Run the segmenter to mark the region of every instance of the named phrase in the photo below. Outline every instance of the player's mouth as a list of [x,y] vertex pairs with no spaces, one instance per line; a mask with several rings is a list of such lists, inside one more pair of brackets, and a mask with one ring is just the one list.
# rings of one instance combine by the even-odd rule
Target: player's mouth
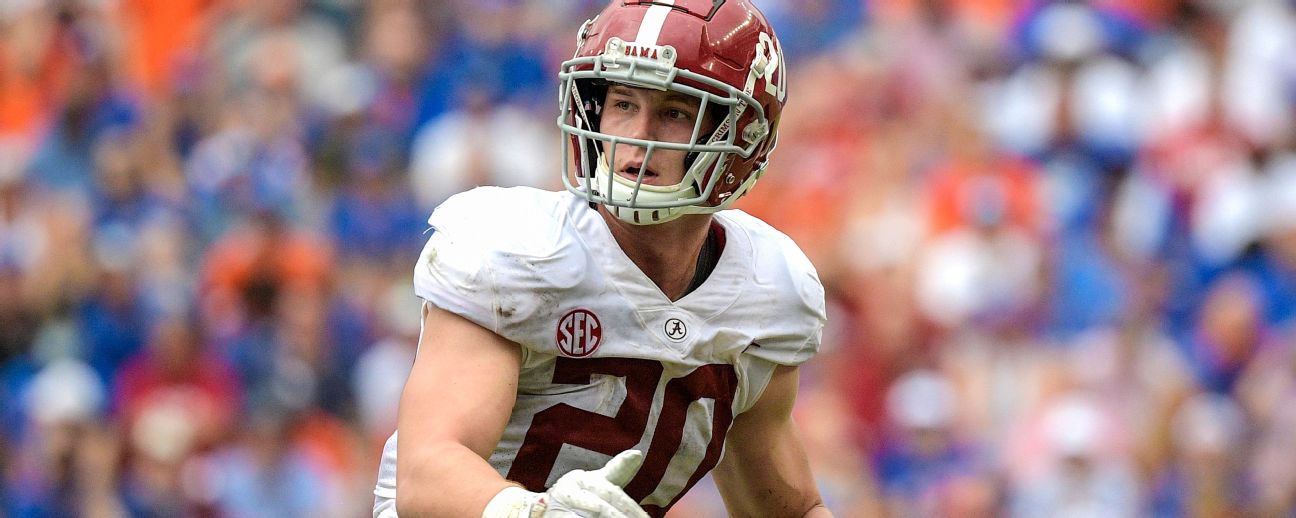
[[620,170],[618,174],[632,181],[637,181],[642,168],[643,176],[643,182],[646,184],[653,184],[655,179],[659,176],[657,172],[654,171],[650,168],[646,168],[640,165],[628,165]]

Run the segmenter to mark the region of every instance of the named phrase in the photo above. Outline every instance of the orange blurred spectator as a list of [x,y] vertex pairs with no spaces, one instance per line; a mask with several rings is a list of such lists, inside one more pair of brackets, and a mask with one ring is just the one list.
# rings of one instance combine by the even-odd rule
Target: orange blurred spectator
[[[948,137],[945,148],[949,156],[928,172],[925,189],[930,211],[930,235],[940,235],[959,228],[975,228],[984,224],[983,218],[991,217],[1004,224],[1035,234],[1041,230],[1042,221],[1037,170],[1026,162],[995,152],[987,138],[973,124],[968,115],[952,109],[947,116]],[[985,189],[993,189],[998,198],[997,214],[986,214],[991,207],[983,206]]]
[[259,286],[266,287],[277,293],[288,287],[323,296],[333,268],[332,249],[313,235],[291,229],[279,217],[267,212],[259,215],[247,225],[229,232],[213,244],[205,258],[201,286],[203,319],[218,328],[213,330],[218,335],[237,328],[250,313],[268,315],[274,308],[274,300],[261,301],[265,307],[247,307],[257,303],[255,297],[249,297],[250,292]]
[[213,0],[122,0],[120,4],[120,20],[128,69],[132,76],[151,98],[165,98],[175,78],[177,67],[186,56],[199,53],[217,2]]
[[41,118],[45,116],[50,104],[43,99],[42,91],[34,79],[24,72],[16,49],[3,39],[0,39],[0,135],[9,136],[28,136],[35,132]]

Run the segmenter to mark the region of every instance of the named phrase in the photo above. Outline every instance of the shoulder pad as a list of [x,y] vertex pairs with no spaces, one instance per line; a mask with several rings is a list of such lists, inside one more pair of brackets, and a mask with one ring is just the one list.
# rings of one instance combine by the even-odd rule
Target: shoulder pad
[[506,188],[485,187],[457,194],[440,205],[429,218],[430,235],[414,270],[415,291],[418,296],[442,308],[464,317],[502,336],[517,341],[509,330],[533,313],[540,300],[539,294],[556,287],[572,285],[584,267],[584,255],[575,252],[565,221],[565,212],[554,193],[528,188]]
[[761,332],[762,337],[747,349],[748,353],[770,362],[783,365],[799,365],[817,353],[826,319],[824,289],[813,265],[791,238],[764,222],[739,210],[728,210],[721,213],[750,236],[753,253],[753,278],[757,290],[764,294],[757,296],[767,304],[762,313],[770,316],[760,319],[769,323]]

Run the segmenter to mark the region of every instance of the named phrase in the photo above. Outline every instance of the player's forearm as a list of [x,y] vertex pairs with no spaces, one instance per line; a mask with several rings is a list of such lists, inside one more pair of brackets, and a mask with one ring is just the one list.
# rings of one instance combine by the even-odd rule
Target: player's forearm
[[[732,517],[749,518],[830,518],[834,516],[823,504],[817,495],[772,494],[772,490],[762,489],[759,494],[752,494],[742,497],[725,496],[726,492],[733,493],[732,489],[721,488],[728,515]],[[719,479],[715,480],[719,487]]]
[[501,490],[511,484],[505,480],[483,459],[467,447],[453,442],[444,441],[406,449],[406,445],[401,445],[397,471],[397,512],[403,518],[415,518],[427,516],[481,516],[486,504]]

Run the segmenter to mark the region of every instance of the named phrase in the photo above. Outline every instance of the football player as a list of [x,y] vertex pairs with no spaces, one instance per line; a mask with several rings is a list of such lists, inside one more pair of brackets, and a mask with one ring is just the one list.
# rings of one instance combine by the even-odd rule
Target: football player
[[732,516],[832,516],[821,502],[790,415],[797,388],[798,366],[816,353],[825,319],[823,289],[811,264],[791,240],[768,225],[730,206],[758,181],[774,147],[786,91],[785,68],[777,38],[763,15],[747,0],[616,0],[580,28],[576,56],[562,64],[559,126],[565,136],[564,193],[522,188],[480,188],[448,198],[430,217],[431,234],[415,268],[415,289],[424,302],[420,347],[400,403],[398,429],[386,444],[375,494],[374,516],[595,517],[659,517],[701,478],[711,471]]

